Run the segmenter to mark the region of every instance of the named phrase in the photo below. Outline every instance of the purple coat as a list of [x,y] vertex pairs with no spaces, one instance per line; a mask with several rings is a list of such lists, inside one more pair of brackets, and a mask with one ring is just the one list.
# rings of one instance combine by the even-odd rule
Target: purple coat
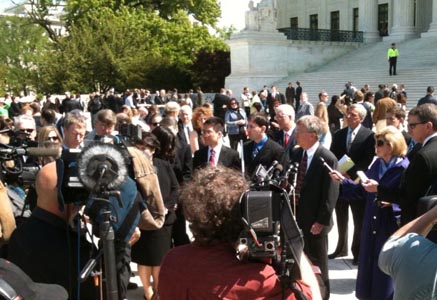
[[383,160],[379,158],[374,162],[366,173],[368,178],[376,180],[379,184],[377,193],[367,193],[360,184],[356,184],[350,180],[346,180],[342,186],[342,198],[347,198],[351,201],[365,199],[366,204],[361,235],[360,252],[359,257],[358,272],[356,284],[356,296],[358,299],[391,300],[393,297],[393,284],[390,276],[383,273],[378,266],[378,256],[385,242],[398,228],[398,220],[400,216],[400,210],[397,204],[383,208],[377,205],[376,200],[394,203],[398,203],[399,190],[399,186],[402,175],[409,163],[408,158],[399,159],[394,165],[388,168],[380,179],[379,171]]

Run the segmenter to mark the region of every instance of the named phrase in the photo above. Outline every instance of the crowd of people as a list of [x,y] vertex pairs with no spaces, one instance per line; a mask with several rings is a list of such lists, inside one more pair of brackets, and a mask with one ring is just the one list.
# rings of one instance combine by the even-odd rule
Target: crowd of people
[[[234,246],[243,225],[235,209],[240,195],[256,177],[260,164],[266,169],[279,163],[285,171],[289,165],[298,164],[295,181],[290,175],[286,188],[290,195],[297,223],[302,230],[304,242],[303,275],[297,282],[300,292],[313,299],[330,299],[328,260],[348,255],[348,219],[350,206],[353,217],[352,263],[359,266],[355,292],[358,299],[396,299],[399,282],[406,283],[393,273],[403,269],[383,262],[384,268],[378,267],[378,259],[386,241],[402,226],[408,224],[418,216],[420,197],[436,194],[437,188],[437,101],[433,96],[434,87],[428,87],[426,96],[418,101],[418,105],[406,112],[407,92],[404,85],[388,87],[382,83],[374,93],[368,83],[358,90],[351,82],[345,83],[345,89],[330,98],[326,91],[320,91],[318,100],[310,99],[298,80],[294,87],[291,81],[282,94],[275,86],[252,92],[245,86],[239,96],[223,88],[211,102],[206,101],[200,88],[182,95],[175,89],[168,92],[162,90],[153,95],[148,90],[140,89],[118,94],[111,90],[105,95],[93,92],[85,102],[80,95],[73,96],[67,93],[62,101],[49,95],[42,101],[23,103],[8,95],[0,100],[0,136],[2,144],[16,147],[29,146],[59,149],[59,154],[36,159],[26,157],[26,163],[42,167],[33,186],[24,187],[18,175],[3,178],[8,188],[15,190],[26,203],[23,210],[31,211],[31,217],[25,218],[16,211],[17,229],[2,235],[10,238],[8,248],[2,251],[3,255],[21,268],[36,282],[59,284],[67,290],[71,298],[94,299],[97,292],[91,279],[78,285],[77,272],[85,263],[92,246],[79,231],[68,226],[84,213],[78,204],[59,205],[59,195],[66,192],[57,187],[59,182],[58,158],[64,150],[83,149],[90,142],[111,139],[114,144],[125,135],[125,124],[139,127],[139,134],[131,144],[137,150],[135,158],[149,162],[152,170],[156,170],[155,198],[145,190],[135,166],[130,175],[136,182],[139,198],[152,214],[152,226],[141,226],[127,240],[116,242],[118,284],[120,299],[125,299],[131,273],[129,266],[131,260],[137,264],[146,299],[215,299],[250,299],[263,294],[266,299],[297,299],[296,289],[282,290],[273,269],[262,261],[248,266],[235,260]],[[332,227],[334,208],[339,238],[334,252],[328,255],[328,234]],[[433,231],[427,236],[432,242],[437,242],[437,234]],[[192,240],[186,230],[186,221],[191,225]],[[313,269],[318,269],[321,279],[317,282]],[[75,198],[74,193],[65,193],[64,198]],[[77,248],[80,255],[73,255]],[[249,285],[250,280],[259,281]]]

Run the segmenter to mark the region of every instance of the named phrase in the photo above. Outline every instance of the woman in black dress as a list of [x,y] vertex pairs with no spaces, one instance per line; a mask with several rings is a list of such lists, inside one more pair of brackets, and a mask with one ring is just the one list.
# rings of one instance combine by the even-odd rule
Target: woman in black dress
[[167,133],[167,135],[162,135],[166,140],[159,141],[152,133],[144,132],[142,136],[142,140],[136,143],[136,147],[143,151],[147,155],[153,159],[153,164],[157,171],[158,179],[163,200],[167,210],[165,222],[162,228],[157,230],[141,230],[141,236],[138,242],[132,246],[132,261],[138,264],[138,275],[140,276],[144,289],[145,299],[152,299],[153,295],[157,289],[160,266],[163,257],[169,250],[171,246],[172,227],[175,220],[175,215],[174,211],[179,191],[179,185],[172,167],[168,160],[160,159],[159,157],[167,158],[174,151],[175,137],[166,127],[161,129]]

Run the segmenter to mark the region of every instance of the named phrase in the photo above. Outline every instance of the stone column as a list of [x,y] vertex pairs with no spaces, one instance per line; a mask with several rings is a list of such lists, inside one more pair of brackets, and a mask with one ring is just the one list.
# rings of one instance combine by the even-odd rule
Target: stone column
[[363,31],[364,37],[364,42],[375,42],[381,40],[378,29],[378,0],[359,0],[359,31]]
[[432,3],[432,21],[427,32],[421,34],[422,37],[433,37],[437,36],[437,0],[433,0]]
[[392,2],[393,9],[392,13],[393,19],[393,25],[390,32],[388,37],[384,38],[384,41],[400,41],[405,40],[416,37],[416,33],[414,25],[414,0],[397,0]]

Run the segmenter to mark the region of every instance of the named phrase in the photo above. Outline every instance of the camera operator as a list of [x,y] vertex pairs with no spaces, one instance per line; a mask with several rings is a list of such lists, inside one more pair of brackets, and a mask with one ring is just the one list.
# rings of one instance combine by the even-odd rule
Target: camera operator
[[[195,173],[193,181],[189,183],[182,189],[181,198],[186,218],[191,223],[190,227],[195,239],[194,243],[174,248],[164,257],[159,278],[158,292],[161,300],[174,300],[192,298],[207,300],[218,299],[237,299],[241,300],[250,299],[296,299],[295,294],[288,287],[284,289],[273,267],[263,261],[243,262],[237,260],[235,246],[244,225],[241,217],[239,201],[241,194],[249,188],[248,184],[239,172],[220,166],[214,167],[208,166]],[[308,299],[319,299],[320,295],[315,277],[309,264],[305,261],[301,263],[302,280],[297,282],[298,287]]]
[[66,204],[63,211],[61,211],[58,202],[57,176],[56,163],[52,162],[43,167],[38,174],[36,182],[36,190],[38,195],[36,207],[28,221],[14,231],[9,244],[9,260],[17,265],[35,281],[43,283],[57,283],[69,291],[70,299],[76,299],[79,292],[82,299],[94,299],[96,295],[91,277],[78,287],[78,272],[87,262],[91,247],[84,237],[73,231],[69,224],[76,215],[80,207],[73,204]]
[[[37,133],[36,130],[36,124],[34,118],[30,116],[26,115],[20,115],[15,118],[14,124],[15,128],[18,132],[18,136],[17,138],[30,141],[35,141]],[[35,144],[32,146],[36,146],[36,142]],[[18,146],[23,146],[21,145],[15,145]],[[13,141],[11,141],[12,145]]]
[[421,216],[408,223],[396,231],[385,244],[379,256],[379,266],[381,270],[392,277],[394,284],[394,300],[425,299],[436,299],[437,293],[436,287],[437,283],[437,269],[436,265],[437,257],[437,244],[425,238],[437,221],[437,206],[434,207]]

